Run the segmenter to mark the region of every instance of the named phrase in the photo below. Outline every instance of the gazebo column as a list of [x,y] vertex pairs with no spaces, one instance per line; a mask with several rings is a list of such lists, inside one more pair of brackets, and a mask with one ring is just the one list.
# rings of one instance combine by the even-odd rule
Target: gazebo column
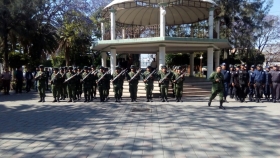
[[207,50],[207,77],[208,79],[213,71],[213,48],[211,47],[210,46]]
[[194,76],[193,71],[194,73],[194,53],[191,53],[190,56],[190,75],[188,76],[193,77]]
[[105,27],[104,22],[101,22],[101,34],[102,42],[104,39],[105,31]]
[[165,3],[161,3],[159,4],[160,6],[160,37],[165,37],[165,21],[166,9],[165,8],[167,4]]
[[209,39],[213,39],[214,24],[214,8],[213,7],[209,9],[209,21],[208,19],[209,25]]
[[106,58],[107,60],[107,53],[106,52],[102,52],[101,55],[101,63],[103,67],[106,67],[107,65],[106,60],[107,62]]
[[215,68],[219,66],[220,64],[220,51],[215,51]]
[[165,65],[165,59],[166,49],[164,45],[160,45],[159,48],[159,68],[160,70],[160,65]]
[[215,30],[217,33],[217,39],[220,39],[220,20],[219,18],[216,22]]
[[116,64],[116,48],[111,48],[110,64],[111,72],[111,74],[113,74],[115,70]]
[[115,33],[116,29],[116,25],[115,16],[116,10],[114,9],[110,9],[111,17],[110,15],[111,21],[111,40],[115,40],[116,35],[116,31]]
[[122,39],[125,39],[126,35],[125,30],[125,28],[122,28]]

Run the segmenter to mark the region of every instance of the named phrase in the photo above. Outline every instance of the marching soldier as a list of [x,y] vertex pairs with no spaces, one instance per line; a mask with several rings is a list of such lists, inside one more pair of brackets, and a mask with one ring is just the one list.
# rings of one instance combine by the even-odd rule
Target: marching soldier
[[239,77],[238,79],[240,66],[238,65],[237,64],[236,69],[232,74],[231,83],[233,87],[233,93],[236,101],[240,100],[239,99],[239,95],[238,95],[240,90],[239,81]]
[[264,89],[265,99],[268,101],[270,101],[271,90],[272,84],[272,79],[271,81],[272,77],[270,71],[270,67],[268,66],[266,67],[265,76],[265,85]]
[[245,102],[245,99],[247,95],[248,85],[249,79],[249,75],[247,71],[245,69],[245,64],[241,64],[241,68],[238,73],[239,85],[239,93],[238,91],[240,102]]
[[66,78],[66,74],[64,69],[62,66],[60,69],[60,73],[62,77],[61,80],[62,84],[61,82],[61,88],[60,92],[61,90],[60,100],[65,100],[67,92],[67,84],[65,83],[64,82]]
[[228,90],[231,78],[231,74],[226,68],[226,63],[222,63],[222,68],[221,72],[223,76],[224,80],[224,96],[223,94],[224,100],[222,101],[227,102],[227,101],[226,99],[228,95]]
[[93,73],[92,76],[92,83],[91,96],[90,94],[91,98],[91,102],[93,99],[96,99],[96,95],[97,83],[96,85],[97,76],[96,67],[93,65],[91,65],[91,69],[92,73],[95,71],[94,75]]
[[83,90],[83,86],[81,82],[80,81],[82,78],[82,72],[81,74],[82,71],[80,67],[77,67],[77,75],[78,73],[77,78],[77,82],[76,87],[77,85],[76,90],[77,88],[76,95],[77,99],[80,100],[81,98],[81,97]]
[[51,86],[54,100],[52,101],[55,102],[59,102],[59,97],[61,94],[62,76],[59,72],[59,69],[58,68],[54,68],[54,72],[51,77]]
[[161,98],[162,102],[166,102],[164,101],[168,102],[167,95],[168,95],[168,91],[169,81],[170,81],[172,76],[170,75],[172,75],[170,71],[169,73],[167,70],[167,68],[164,64],[162,67],[161,65],[161,70],[158,74],[158,77],[160,86]]
[[37,102],[45,102],[45,90],[46,78],[47,76],[44,71],[44,66],[42,65],[40,65],[39,68],[40,69],[39,72],[38,71],[35,77],[36,81],[37,79],[37,83],[38,91],[40,96],[40,100]]
[[224,82],[223,74],[221,72],[221,68],[219,65],[216,69],[216,72],[214,72],[210,75],[209,80],[212,81],[213,85],[212,86],[212,93],[209,100],[208,105],[209,106],[211,106],[211,103],[214,98],[218,95],[219,95],[220,106],[218,107],[221,109],[226,109],[223,106],[223,99],[224,89],[224,85],[223,80]]
[[67,74],[66,72],[66,80],[64,81],[68,80],[67,83],[67,91],[69,98],[68,102],[74,102],[72,103],[76,102],[74,100],[74,98],[76,94],[75,90],[76,88],[76,79],[77,79],[74,75],[76,74],[73,71],[73,67],[71,66],[69,66],[69,70]]
[[106,82],[105,86],[106,84],[105,88],[106,86],[105,91],[105,97],[106,99],[104,100],[108,101],[110,99],[109,96],[110,84],[111,74],[107,72],[110,70],[107,68],[105,68],[105,72],[107,73],[106,76],[107,79]]
[[142,75],[144,83],[145,83],[145,87],[146,93],[147,102],[153,102],[152,97],[152,92],[154,87],[154,83],[155,75],[150,73],[152,73],[152,67],[150,66],[148,66],[146,70]]
[[249,84],[248,82],[249,90],[249,100],[252,101],[253,101],[253,97],[255,93],[254,83],[255,77],[255,66],[253,65],[251,65],[251,70],[249,70],[248,74],[249,72]]
[[261,97],[263,89],[265,82],[265,74],[263,70],[262,72],[262,68],[260,64],[258,65],[257,66],[257,70],[255,70],[254,75],[255,73],[254,81],[255,93],[256,93],[255,95],[256,103],[261,102]]
[[113,89],[115,94],[115,102],[120,102],[121,94],[122,84],[125,78],[125,76],[121,74],[119,73],[121,73],[121,69],[120,67],[116,67],[116,69],[112,76],[113,82],[112,80],[113,85]]
[[176,70],[173,75],[172,79],[174,84],[175,96],[177,102],[182,102],[181,97],[182,99],[183,87],[183,83],[185,79],[185,77],[182,71],[181,72],[181,67],[179,66],[175,68],[177,69]]
[[275,64],[272,71],[271,70],[272,82],[272,98],[274,103],[276,103],[278,101],[279,103],[280,99],[280,71],[278,70],[278,66]]
[[[233,99],[234,98],[233,87],[231,83],[231,82],[230,80],[229,89],[229,94],[231,99]],[[229,65],[230,71],[230,78],[232,78],[235,71],[235,69],[233,65]]]
[[[121,81],[121,85],[120,94],[120,100],[122,100],[123,91],[123,87],[124,81],[125,79]],[[124,75],[126,75],[125,73]]]
[[106,91],[106,84],[107,80],[109,80],[111,79],[108,79],[105,71],[104,67],[101,66],[100,69],[100,71],[97,75],[99,82],[97,83],[100,96],[100,102],[104,102],[105,100],[106,94],[105,89]]
[[[172,82],[171,87],[172,85],[171,89],[172,87],[172,97],[175,98],[175,83]],[[171,77],[172,75],[173,77],[174,73],[176,73],[176,71],[179,66],[177,67],[178,66],[173,66],[172,69],[171,73],[172,73]]]
[[127,78],[127,79],[129,83],[129,90],[130,94],[131,102],[136,102],[137,96],[138,85],[140,78],[140,77],[141,76],[137,75],[136,68],[134,65],[131,65],[130,69],[132,70],[128,73]]
[[91,99],[90,98],[92,87],[92,79],[93,75],[91,74],[89,73],[91,73],[90,68],[89,68],[86,66],[84,66],[84,73],[83,73],[81,78],[80,81],[82,83],[82,87],[84,94],[84,98],[85,98],[84,102],[89,102]]

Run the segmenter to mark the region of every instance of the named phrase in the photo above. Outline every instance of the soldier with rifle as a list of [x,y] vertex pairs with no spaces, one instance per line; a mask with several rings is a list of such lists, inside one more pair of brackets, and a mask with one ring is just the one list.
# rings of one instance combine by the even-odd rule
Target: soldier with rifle
[[168,68],[164,65],[161,66],[161,70],[162,71],[158,72],[157,76],[158,74],[158,80],[160,81],[158,81],[160,85],[160,89],[161,97],[162,102],[166,102],[164,101],[168,102],[168,97],[167,99],[168,92],[168,88],[170,80],[171,82],[172,73],[170,70],[168,73],[167,69]]
[[76,78],[77,80],[76,76],[77,74],[73,72],[73,67],[71,66],[69,66],[69,70],[66,74],[66,81],[65,79],[64,83],[67,83],[67,91],[69,98],[68,102],[75,102],[74,99],[75,95],[76,95],[75,91],[76,87],[76,81],[77,83]]
[[46,78],[47,76],[44,71],[44,67],[45,66],[41,65],[39,67],[39,73],[38,71],[35,77],[35,80],[37,80],[37,84],[38,90],[40,96],[40,100],[37,102],[45,102],[45,90]]
[[113,79],[112,79],[114,94],[115,92],[115,102],[120,102],[121,94],[122,84],[125,78],[126,69],[122,71],[121,72],[121,68],[117,66],[115,71],[112,76]]
[[104,102],[105,101],[106,93],[106,85],[108,81],[109,79],[110,81],[110,79],[105,71],[105,68],[101,66],[100,69],[99,73],[97,74],[98,80],[95,82],[97,83],[100,96],[100,102]]
[[83,86],[81,82],[80,81],[82,78],[82,72],[81,74],[82,69],[78,66],[76,67],[77,71],[76,73],[78,73],[77,77],[76,90],[76,97],[79,101],[81,98],[81,96],[83,92]]
[[65,67],[60,67],[60,73],[62,77],[61,80],[61,91],[60,89],[61,93],[60,96],[60,100],[65,100],[67,93],[67,84],[65,83],[64,82],[66,78],[66,74],[64,68]]
[[51,86],[54,100],[52,101],[55,102],[59,102],[59,97],[61,94],[62,76],[59,72],[59,69],[58,68],[54,68],[54,72],[51,77]]
[[91,71],[89,70],[91,69],[86,66],[84,66],[84,74],[83,72],[82,77],[80,81],[82,83],[82,87],[84,94],[84,98],[85,98],[84,102],[89,102],[91,99],[90,98],[92,87],[92,82],[93,76]]
[[179,65],[177,68],[176,66],[176,71],[174,73],[172,77],[173,82],[175,85],[174,84],[175,93],[175,97],[177,102],[182,102],[182,101],[181,97],[182,99],[183,87],[183,83],[185,79],[185,72],[183,72],[181,67]]
[[130,68],[131,70],[127,75],[127,79],[129,83],[129,90],[130,94],[131,102],[138,102],[136,101],[137,97],[138,85],[140,78],[141,69],[139,69],[136,73],[136,67],[133,65],[132,64]]
[[111,75],[109,72],[108,74],[109,68],[105,68],[106,76],[107,74],[106,78],[107,78],[106,82],[105,86],[106,84],[105,88],[106,86],[105,91],[105,99],[107,102],[110,98],[109,97],[110,83]]
[[147,102],[153,102],[152,93],[154,86],[154,81],[156,77],[156,75],[155,77],[157,70],[155,69],[152,73],[152,69],[154,69],[150,66],[148,66],[146,70],[142,75],[144,83],[145,83],[145,87],[146,93]]
[[216,72],[214,72],[210,75],[209,79],[212,83],[212,93],[209,99],[208,106],[211,106],[211,103],[214,98],[218,95],[219,95],[220,106],[218,107],[221,109],[226,109],[223,107],[223,103],[224,87],[224,82],[223,84],[224,79],[223,74],[221,72],[221,68],[219,65],[216,69]]
[[98,73],[96,69],[96,66],[92,65],[91,64],[92,79],[92,88],[90,92],[91,94],[90,93],[91,98],[91,102],[93,99],[96,99],[96,94],[97,86],[96,82],[97,78],[97,73]]

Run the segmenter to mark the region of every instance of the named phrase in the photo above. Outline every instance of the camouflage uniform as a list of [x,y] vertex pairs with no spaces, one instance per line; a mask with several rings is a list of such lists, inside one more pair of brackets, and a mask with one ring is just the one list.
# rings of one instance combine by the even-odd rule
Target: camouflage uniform
[[[138,75],[132,80],[131,80],[132,78],[137,72],[130,71],[127,75],[127,79],[129,82],[129,90],[130,94],[131,102],[136,101],[137,97],[138,85],[140,78],[140,76]],[[135,65],[134,67],[132,64],[131,69],[135,70]]]
[[[102,78],[104,79],[101,79],[97,85],[98,85],[98,88],[100,96],[100,102],[104,102],[105,101],[106,93],[106,87],[107,89],[106,85],[107,87],[106,83],[111,79],[106,77],[109,77],[106,75]],[[99,79],[107,72],[104,72],[100,71],[97,75],[97,78]],[[102,66],[100,69],[104,69]]]
[[[75,93],[77,79],[78,78],[74,77],[68,81],[67,82],[67,92],[69,97],[69,101],[67,102],[72,102],[70,101],[74,102],[74,98],[76,94],[76,91]],[[75,75],[75,74],[73,71],[71,72],[66,73],[66,80]],[[72,69],[70,68],[69,68],[70,70]]]
[[[59,72],[57,74],[53,73],[51,77],[51,86],[54,99],[53,103],[54,102],[59,102],[59,97],[61,94],[62,77],[62,76]],[[57,70],[58,72],[58,69]]]
[[63,70],[62,72],[63,69],[61,69],[60,73],[62,77],[61,80],[61,95],[59,96],[61,96],[60,100],[65,100],[65,99],[67,95],[67,83],[64,83],[64,82],[66,78],[66,74]]
[[76,95],[78,100],[82,99],[81,98],[81,97],[83,90],[83,86],[81,82],[79,81],[81,81],[83,77],[82,76],[82,69],[81,71],[78,67],[78,72],[79,74],[77,76],[76,91]]
[[[223,80],[224,82],[223,74],[221,73],[214,72],[210,75],[209,80],[213,83],[212,88],[212,93],[209,100],[208,105],[209,106],[210,106],[213,99],[218,95],[219,95],[220,107],[221,108],[223,103],[224,89],[224,85]],[[218,80],[220,81],[215,81]]]
[[[121,91],[123,84],[122,84],[124,80],[125,76],[123,75],[121,75],[113,81],[113,88],[115,95],[116,102],[119,102],[121,97]],[[114,72],[112,76],[112,80],[113,79],[117,76],[118,76],[120,72],[118,73],[119,72]]]
[[[163,102],[167,101],[168,103],[167,95],[168,97],[168,93],[169,81],[171,80],[172,74],[171,72],[167,72],[166,70],[165,74],[163,71],[159,72],[158,73],[158,79],[159,81],[165,77],[166,75],[166,79],[163,80],[160,84],[160,90],[162,102]],[[164,68],[165,69],[167,68],[164,66],[162,66],[162,70]]]
[[37,79],[37,85],[39,94],[41,99],[40,98],[39,102],[45,102],[45,88],[46,88],[45,86],[46,82],[46,78],[47,76],[43,70],[43,66],[41,65],[40,67],[41,71],[37,72],[36,76],[35,77],[36,81]]
[[142,75],[145,85],[146,94],[147,102],[151,101],[152,103],[152,92],[154,88],[154,84],[155,74],[154,74],[147,80],[146,81],[147,77],[153,72],[149,72],[153,69],[150,68],[152,67],[148,67],[148,68],[150,71],[145,71]]
[[[92,88],[92,81],[93,75],[88,73],[92,73],[90,72],[84,72],[82,75],[83,80],[82,85],[83,90],[84,94],[85,100],[84,102],[88,102],[90,101],[90,97]],[[85,69],[87,69],[86,67]]]
[[177,79],[178,79],[174,84],[175,95],[176,99],[177,102],[181,101],[183,90],[183,83],[185,79],[185,77],[180,75],[184,75],[183,74],[175,72],[174,73],[172,77],[173,82],[174,81]]

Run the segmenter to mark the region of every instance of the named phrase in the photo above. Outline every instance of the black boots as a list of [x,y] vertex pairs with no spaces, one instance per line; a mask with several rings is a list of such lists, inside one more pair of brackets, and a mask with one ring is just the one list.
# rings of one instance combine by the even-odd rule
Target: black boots
[[42,102],[42,97],[39,98],[41,99],[37,102]]
[[53,101],[52,100],[53,103],[57,102],[57,99],[55,97]]
[[211,104],[211,101],[208,101],[208,105],[210,108]]
[[224,109],[225,111],[225,109],[222,104],[223,104],[223,101],[220,101],[220,104],[219,109]]

